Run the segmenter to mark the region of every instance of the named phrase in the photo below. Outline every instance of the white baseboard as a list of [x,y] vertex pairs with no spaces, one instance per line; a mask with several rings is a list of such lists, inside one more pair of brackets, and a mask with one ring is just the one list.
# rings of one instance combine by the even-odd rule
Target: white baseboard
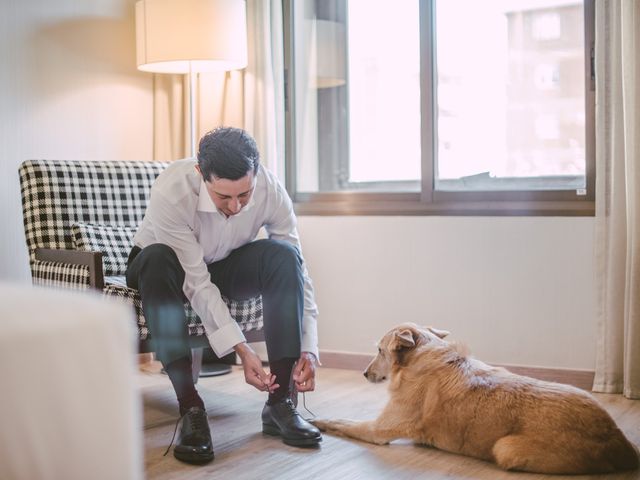
[[[589,391],[593,388],[594,371],[582,370],[575,370],[559,368],[518,366],[512,365],[496,365],[503,367],[516,374],[523,375],[542,380],[568,384]],[[320,359],[323,367],[332,368],[338,368],[354,370],[364,370],[369,363],[373,359],[372,355],[343,352],[327,351],[320,351]]]

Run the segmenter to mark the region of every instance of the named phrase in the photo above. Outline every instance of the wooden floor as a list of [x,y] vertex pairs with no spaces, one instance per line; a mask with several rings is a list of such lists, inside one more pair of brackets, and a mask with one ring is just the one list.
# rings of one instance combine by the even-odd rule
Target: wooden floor
[[[144,400],[145,456],[146,478],[155,480],[182,479],[261,479],[300,480],[323,479],[331,480],[354,479],[432,479],[537,480],[563,477],[504,472],[491,464],[470,458],[415,445],[407,441],[398,441],[386,446],[376,446],[326,435],[320,447],[315,449],[302,449],[286,446],[277,438],[265,436],[261,433],[260,413],[266,396],[246,385],[240,368],[235,366],[232,374],[199,380],[198,389],[205,401],[211,425],[216,459],[206,466],[192,466],[179,462],[170,454],[163,456],[172,436],[177,414],[176,400],[167,377],[158,373],[155,365],[139,375]],[[363,419],[374,418],[387,399],[386,386],[369,384],[358,371],[322,368],[318,372],[318,390],[307,395],[306,402],[308,408],[319,417]],[[619,395],[600,395],[598,398],[634,444],[640,445],[640,401],[628,400]],[[640,471],[625,474],[598,476],[573,476],[572,479],[592,479],[623,480],[640,479]],[[299,406],[304,416],[311,416]]]

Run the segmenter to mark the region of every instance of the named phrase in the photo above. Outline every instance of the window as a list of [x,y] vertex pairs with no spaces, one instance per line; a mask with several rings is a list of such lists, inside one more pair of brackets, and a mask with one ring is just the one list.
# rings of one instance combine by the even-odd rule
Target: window
[[507,2],[480,2],[472,0],[285,0],[285,56],[287,84],[287,186],[300,214],[504,214],[593,215],[594,159],[593,0],[511,0]]

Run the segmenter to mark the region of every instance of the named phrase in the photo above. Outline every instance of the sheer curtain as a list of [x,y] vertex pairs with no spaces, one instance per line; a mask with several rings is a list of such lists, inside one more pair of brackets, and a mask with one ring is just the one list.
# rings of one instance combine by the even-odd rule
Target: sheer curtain
[[[284,157],[284,113],[283,88],[284,82],[282,9],[280,0],[247,0],[248,66],[242,71],[211,73],[199,73],[196,84],[196,130],[198,137],[218,126],[232,126],[246,129],[256,140],[264,164],[282,178]],[[188,81],[185,75],[164,75],[156,74],[154,78],[154,159],[168,161],[189,156]]]
[[596,4],[596,160],[597,167],[596,206],[596,257],[598,294],[598,339],[594,390],[600,392],[621,393],[630,398],[640,398],[640,150],[640,3],[636,0],[598,0]]
[[282,0],[247,0],[248,41],[248,65],[244,72],[244,128],[253,135],[260,149],[263,163],[284,182],[284,116],[284,70]]

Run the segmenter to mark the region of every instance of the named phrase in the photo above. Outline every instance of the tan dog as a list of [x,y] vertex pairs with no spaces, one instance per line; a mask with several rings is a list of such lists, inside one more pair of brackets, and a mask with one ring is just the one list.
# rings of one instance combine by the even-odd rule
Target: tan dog
[[312,422],[322,430],[377,444],[385,444],[395,439],[406,438],[444,450],[495,462],[504,469],[553,474],[577,474],[610,472],[638,468],[638,451],[625,437],[608,414],[589,393],[571,386],[541,381],[513,374],[502,368],[495,368],[468,356],[459,347],[442,340],[449,332],[404,323],[390,331],[380,341],[378,354],[363,373],[369,381],[378,383],[390,377],[390,401],[376,420],[363,422],[343,420],[317,420]]

